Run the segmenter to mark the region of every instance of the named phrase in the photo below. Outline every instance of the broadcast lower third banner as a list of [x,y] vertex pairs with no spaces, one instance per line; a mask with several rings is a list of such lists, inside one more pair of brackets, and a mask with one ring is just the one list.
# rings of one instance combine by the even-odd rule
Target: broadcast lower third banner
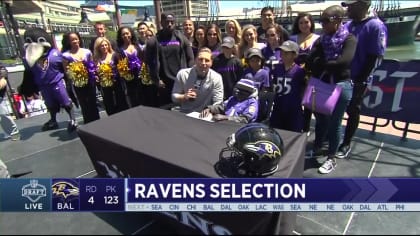
[[208,178],[196,179],[167,179],[161,178],[153,179],[40,179],[0,179],[0,211],[7,212],[31,212],[84,211],[99,212],[103,211],[112,212],[132,211],[141,212],[188,212],[264,212],[297,211],[346,212],[360,211],[365,212],[393,211],[404,212],[420,212],[420,179],[385,178],[361,179],[278,179],[271,178],[235,179],[212,179]]

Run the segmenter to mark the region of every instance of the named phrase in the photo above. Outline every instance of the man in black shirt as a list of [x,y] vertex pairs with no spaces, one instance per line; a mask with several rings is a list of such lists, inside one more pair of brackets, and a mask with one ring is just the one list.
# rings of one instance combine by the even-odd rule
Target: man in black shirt
[[182,32],[175,30],[175,16],[172,14],[167,14],[163,13],[161,16],[161,21],[162,29],[155,35],[157,36],[147,41],[146,60],[149,65],[151,78],[155,84],[159,87],[159,106],[164,106],[173,102],[171,98],[173,85],[177,74],[180,69],[192,67],[194,64],[194,57],[191,45]]

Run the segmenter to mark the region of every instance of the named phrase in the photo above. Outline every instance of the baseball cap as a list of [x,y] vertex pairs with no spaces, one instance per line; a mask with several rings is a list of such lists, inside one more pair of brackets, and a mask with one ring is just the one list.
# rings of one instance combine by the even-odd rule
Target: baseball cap
[[283,43],[280,47],[275,48],[277,49],[275,50],[281,50],[285,51],[294,52],[297,54],[299,54],[299,47],[296,42],[289,40],[288,40],[284,42]]
[[371,0],[347,0],[349,1],[345,1],[340,4],[344,7],[348,7],[347,6],[355,3],[360,2],[364,3],[369,6],[371,5]]
[[253,80],[242,78],[244,79],[240,79],[236,84],[235,87],[240,90],[244,90],[251,93],[255,92],[256,88],[255,89],[255,84]]
[[264,58],[260,49],[256,48],[251,48],[247,50],[246,54],[246,58],[249,59],[254,56],[258,56],[259,58],[264,59]]
[[235,41],[233,37],[227,36],[223,38],[221,46],[224,47],[233,48],[235,43]]

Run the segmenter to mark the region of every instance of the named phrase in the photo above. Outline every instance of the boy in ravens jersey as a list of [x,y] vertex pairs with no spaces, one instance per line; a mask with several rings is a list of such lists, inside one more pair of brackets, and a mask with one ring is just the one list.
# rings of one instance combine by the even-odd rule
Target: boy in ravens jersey
[[304,81],[305,72],[299,65],[295,64],[295,60],[299,52],[299,47],[294,41],[286,41],[277,49],[281,51],[281,56],[283,63],[277,65],[273,71],[273,77],[274,79],[273,84],[275,95],[273,108],[270,119],[270,126],[275,128],[288,130],[298,132],[302,132],[303,124],[303,112],[301,104],[303,92],[305,88],[305,79]]

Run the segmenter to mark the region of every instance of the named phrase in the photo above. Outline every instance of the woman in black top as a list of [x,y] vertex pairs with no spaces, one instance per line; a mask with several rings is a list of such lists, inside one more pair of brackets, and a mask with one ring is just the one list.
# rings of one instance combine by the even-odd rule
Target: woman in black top
[[351,99],[353,87],[350,78],[350,68],[356,47],[356,38],[343,26],[342,21],[345,14],[344,10],[340,5],[331,6],[324,10],[320,19],[323,29],[323,34],[317,42],[308,58],[307,63],[314,76],[319,76],[323,80],[327,82],[331,80],[337,85],[341,87],[342,91],[335,108],[331,116],[315,113],[316,120],[314,149],[312,153],[319,154],[324,139],[328,136],[329,147],[328,148],[328,156],[323,165],[319,168],[319,172],[323,174],[331,173],[336,166],[336,154],[341,137],[341,123],[346,109]]

